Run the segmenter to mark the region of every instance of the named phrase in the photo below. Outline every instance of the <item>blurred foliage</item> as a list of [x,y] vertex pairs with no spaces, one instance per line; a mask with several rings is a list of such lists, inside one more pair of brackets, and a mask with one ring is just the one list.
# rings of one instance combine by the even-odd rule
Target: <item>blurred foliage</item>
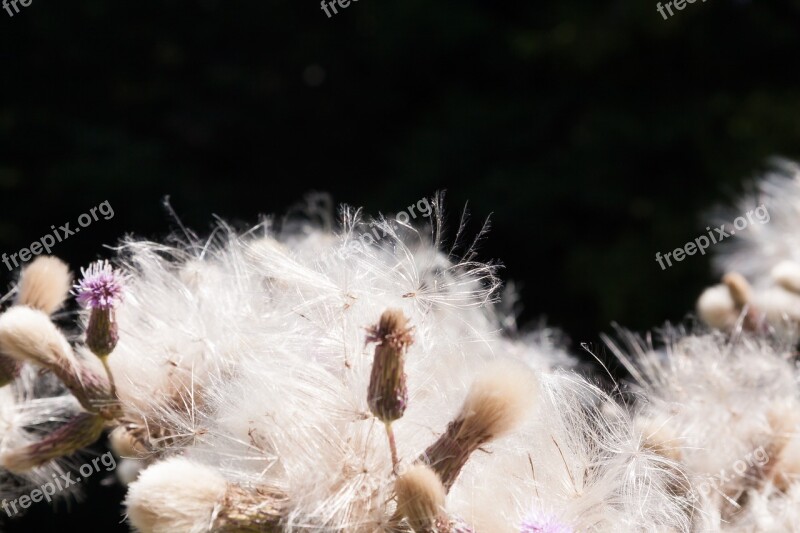
[[[148,1],[129,3],[86,0],[56,4],[37,0],[12,18],[0,11],[1,64],[0,137],[0,252],[12,253],[107,199],[115,209],[114,219],[97,222],[53,250],[77,267],[106,252],[101,248],[128,232],[158,238],[176,226],[160,205],[166,194],[186,225],[207,232],[213,214],[239,221],[255,222],[259,213],[282,212],[312,190],[330,191],[336,201],[365,206],[369,213],[398,211],[438,189],[448,189],[449,207],[455,214],[468,202],[477,223],[491,214],[494,228],[482,248],[483,259],[500,258],[506,266],[502,275],[523,287],[523,322],[544,315],[576,341],[592,341],[614,321],[639,330],[685,317],[702,287],[714,281],[706,257],[692,256],[663,272],[654,260],[656,251],[669,252],[702,233],[711,220],[702,213],[739,192],[772,155],[800,156],[798,69],[800,2],[714,1],[690,4],[665,22],[650,1],[491,2],[474,0],[430,2],[361,0],[329,19],[316,1]],[[5,285],[13,278],[0,266]]]

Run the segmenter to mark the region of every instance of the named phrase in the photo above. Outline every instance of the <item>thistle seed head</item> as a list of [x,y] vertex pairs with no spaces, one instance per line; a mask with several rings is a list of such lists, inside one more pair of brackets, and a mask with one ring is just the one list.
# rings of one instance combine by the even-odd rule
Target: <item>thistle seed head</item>
[[436,523],[443,512],[445,501],[445,490],[439,477],[429,466],[422,464],[417,464],[407,468],[409,469],[395,480],[395,491],[397,502],[397,514],[405,518],[408,524],[414,531],[423,532],[435,529]]
[[445,488],[449,491],[472,453],[484,444],[504,435],[511,431],[518,425],[533,406],[538,388],[538,382],[535,376],[524,366],[507,362],[495,362],[474,381],[459,413],[439,439],[428,448],[420,460],[428,464],[440,477]]
[[67,265],[58,258],[50,256],[39,256],[21,271],[17,292],[16,305],[23,305],[40,310],[49,315],[53,313],[61,307],[68,296],[72,279]]

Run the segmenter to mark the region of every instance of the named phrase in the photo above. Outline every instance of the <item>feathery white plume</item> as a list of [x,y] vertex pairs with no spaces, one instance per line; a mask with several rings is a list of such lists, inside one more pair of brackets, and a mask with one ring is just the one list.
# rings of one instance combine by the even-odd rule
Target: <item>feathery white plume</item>
[[690,483],[688,494],[696,507],[694,528],[700,531],[762,531],[746,527],[760,511],[753,505],[784,505],[771,500],[783,500],[798,474],[794,443],[800,436],[800,374],[790,345],[780,344],[773,340],[739,334],[729,337],[721,333],[687,333],[680,329],[667,329],[664,333],[666,347],[660,351],[631,334],[623,333],[630,356],[609,340],[610,345],[634,378],[645,401],[640,404],[637,414],[642,424],[658,429],[651,435],[659,453],[678,460]]
[[16,301],[17,305],[23,305],[40,310],[48,314],[52,314],[61,307],[68,296],[71,284],[71,276],[68,266],[58,258],[49,256],[39,256],[26,267],[22,269],[18,285]]

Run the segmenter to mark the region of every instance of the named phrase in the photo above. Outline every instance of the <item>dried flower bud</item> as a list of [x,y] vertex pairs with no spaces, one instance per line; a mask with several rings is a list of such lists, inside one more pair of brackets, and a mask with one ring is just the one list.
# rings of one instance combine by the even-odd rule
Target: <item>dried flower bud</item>
[[446,490],[450,489],[472,453],[482,445],[511,431],[518,425],[535,400],[538,383],[535,377],[526,367],[506,362],[496,362],[474,381],[460,412],[437,441],[428,448],[420,460],[429,465],[440,477]]
[[371,412],[384,423],[389,423],[402,417],[408,401],[408,394],[404,366],[405,352],[407,348],[413,341],[407,319],[399,309],[390,309],[383,313],[378,324],[370,330],[368,340],[377,343],[374,353],[374,359],[368,391],[368,401]]
[[88,413],[80,413],[66,423],[47,435],[40,441],[23,447],[5,452],[2,457],[2,466],[12,472],[21,473],[44,464],[53,459],[69,455],[94,443],[101,436],[105,420],[97,415]]
[[436,528],[437,521],[442,516],[445,502],[445,490],[439,477],[429,466],[422,464],[417,464],[412,466],[395,480],[395,492],[397,500],[397,514],[406,519],[407,523],[415,532],[422,533],[433,532]]
[[61,307],[68,296],[71,283],[71,276],[67,265],[59,259],[51,256],[40,256],[22,270],[18,285],[18,292],[16,300],[16,305],[25,305],[42,311],[49,315]]
[[283,498],[268,490],[247,490],[227,482],[217,471],[182,457],[175,457],[158,463],[144,470],[136,481],[131,484],[125,502],[129,519],[136,530],[142,533],[166,533],[176,531],[213,531],[219,533],[269,532],[277,531],[281,516],[281,504]]

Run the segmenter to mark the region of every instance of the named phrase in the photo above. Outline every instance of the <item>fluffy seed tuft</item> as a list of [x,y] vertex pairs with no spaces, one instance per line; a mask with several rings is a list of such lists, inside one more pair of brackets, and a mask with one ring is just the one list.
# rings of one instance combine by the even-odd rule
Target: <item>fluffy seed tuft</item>
[[445,490],[439,477],[428,465],[418,464],[412,466],[395,481],[395,490],[397,501],[397,514],[405,518],[411,528],[416,531],[428,531],[432,529],[443,512],[445,500]]
[[58,258],[50,256],[40,256],[21,271],[19,282],[16,304],[28,306],[42,311],[49,315],[53,313],[61,307],[69,294],[72,279],[67,265]]
[[19,361],[27,361],[46,367],[67,364],[73,359],[72,350],[67,340],[50,319],[47,314],[42,311],[22,306],[15,306],[6,311],[0,318],[0,352]]
[[129,520],[135,529],[141,533],[172,533],[177,531],[195,533],[210,531],[214,520],[216,506],[224,497],[227,487],[226,480],[213,470],[181,457],[176,457],[156,464],[140,473],[138,480],[130,484],[128,493],[125,503]]

